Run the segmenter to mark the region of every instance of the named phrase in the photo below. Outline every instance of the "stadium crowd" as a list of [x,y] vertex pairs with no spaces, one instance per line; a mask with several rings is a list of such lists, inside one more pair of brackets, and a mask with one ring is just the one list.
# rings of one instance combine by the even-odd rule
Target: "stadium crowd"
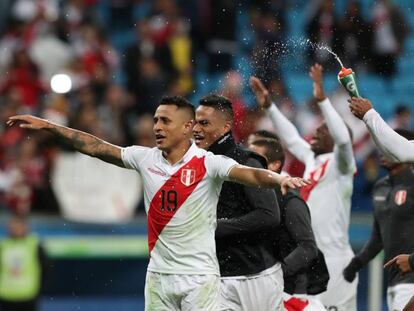
[[[116,144],[125,145],[134,143],[149,146],[153,145],[151,128],[152,114],[162,94],[172,94],[193,97],[199,84],[199,74],[204,71],[213,76],[219,74],[225,77],[217,90],[233,101],[235,114],[235,139],[243,142],[249,133],[259,128],[269,127],[244,94],[245,79],[242,72],[234,70],[234,57],[244,48],[254,64],[252,71],[269,85],[274,100],[306,136],[312,133],[322,117],[313,101],[304,107],[295,104],[283,79],[276,54],[269,67],[269,58],[256,56],[287,38],[287,10],[296,3],[251,1],[242,4],[231,1],[205,1],[193,2],[161,0],[153,1],[109,1],[105,4],[92,0],[74,0],[68,1],[46,0],[39,1],[19,0],[15,1],[3,1],[0,48],[0,102],[1,127],[0,150],[0,186],[3,206],[23,212],[30,210],[56,212],[57,206],[48,182],[55,155],[64,145],[43,134],[30,134],[18,128],[7,128],[4,123],[11,114],[32,113],[96,135]],[[403,53],[404,40],[410,30],[400,9],[387,1],[380,1],[372,7],[372,18],[363,16],[357,2],[350,3],[341,19],[334,12],[334,2],[327,0],[308,3],[306,28],[310,39],[316,43],[331,47],[349,65],[357,71],[366,71],[392,78],[397,57]],[[362,165],[364,178],[373,182],[379,174],[371,156],[371,149],[366,150],[366,141],[362,140],[356,148],[364,149],[359,159],[365,159]],[[72,82],[72,91],[67,94],[55,94],[50,87],[50,78],[57,73],[68,73]],[[249,45],[241,45],[237,30],[241,12],[246,12],[254,35]],[[323,50],[308,50],[309,61],[319,61],[329,70],[333,70],[333,62]],[[411,114],[407,105],[396,109],[395,125],[409,127]],[[287,171],[299,176],[303,167],[291,157],[287,161]]]

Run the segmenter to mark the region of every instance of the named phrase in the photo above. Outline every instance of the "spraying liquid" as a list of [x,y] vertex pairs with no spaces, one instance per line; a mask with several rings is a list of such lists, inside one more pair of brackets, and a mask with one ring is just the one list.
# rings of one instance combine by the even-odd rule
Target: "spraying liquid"
[[333,52],[329,47],[315,43],[311,41],[308,39],[306,39],[305,44],[309,44],[312,48],[317,49],[325,50],[335,57],[336,61],[337,60],[341,67],[342,68],[344,67],[342,62],[336,53]]

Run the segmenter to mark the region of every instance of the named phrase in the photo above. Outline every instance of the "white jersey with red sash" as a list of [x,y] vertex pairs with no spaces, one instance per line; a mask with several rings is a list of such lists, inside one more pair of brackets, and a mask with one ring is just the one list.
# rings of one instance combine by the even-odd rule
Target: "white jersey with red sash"
[[353,177],[355,170],[351,170],[348,174],[343,174],[339,172],[336,166],[334,152],[325,154],[310,158],[307,162],[304,177],[311,180],[312,184],[301,189],[300,193],[308,205],[311,213],[312,226],[318,246],[326,256],[338,256],[351,251],[348,235],[351,207],[351,197],[353,189]]
[[150,254],[149,271],[167,274],[209,274],[220,275],[215,246],[216,210],[219,195],[223,181],[227,180],[230,170],[238,163],[233,160],[224,156],[218,156],[199,148],[193,143],[190,148],[181,160],[172,165],[163,157],[162,151],[157,148],[150,148],[135,146],[122,148],[122,159],[126,167],[137,170],[141,175],[144,186],[144,197],[148,223],[148,242]]

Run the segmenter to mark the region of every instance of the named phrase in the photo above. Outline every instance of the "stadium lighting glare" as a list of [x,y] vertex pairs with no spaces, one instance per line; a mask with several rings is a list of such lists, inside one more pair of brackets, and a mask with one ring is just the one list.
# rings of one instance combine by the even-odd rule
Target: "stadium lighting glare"
[[69,92],[72,88],[72,81],[70,77],[66,74],[57,74],[53,76],[52,77],[50,83],[51,88],[55,93],[64,94]]

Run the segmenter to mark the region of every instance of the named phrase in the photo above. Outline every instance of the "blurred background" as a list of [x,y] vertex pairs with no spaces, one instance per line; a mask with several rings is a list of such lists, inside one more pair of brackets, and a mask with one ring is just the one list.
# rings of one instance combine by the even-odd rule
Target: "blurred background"
[[[256,107],[247,81],[252,74],[262,78],[270,89],[274,100],[305,137],[309,137],[320,123],[321,116],[312,98],[312,84],[307,73],[309,66],[317,61],[325,67],[325,86],[335,107],[354,131],[354,148],[358,164],[358,173],[355,178],[350,235],[354,251],[359,250],[370,235],[372,216],[371,189],[374,182],[386,173],[379,166],[378,156],[363,123],[351,116],[347,106],[347,95],[336,80],[340,66],[326,50],[314,50],[306,43],[307,39],[331,49],[338,54],[346,67],[351,67],[356,73],[360,93],[371,100],[383,117],[395,128],[413,129],[412,110],[414,106],[414,2],[410,0],[391,1],[301,0],[273,1],[245,0],[1,0],[0,8],[0,236],[6,237],[11,215],[28,215],[30,230],[40,238],[48,263],[40,302],[41,310],[143,310],[143,291],[147,261],[146,219],[142,201],[141,182],[135,173],[117,168],[74,152],[66,144],[43,132],[28,132],[17,127],[9,128],[4,124],[10,115],[29,113],[91,133],[117,145],[125,146],[133,144],[153,146],[152,115],[162,94],[186,95],[194,104],[209,92],[219,92],[233,100],[236,121],[235,136],[242,144],[250,132],[257,129],[271,129],[270,123]],[[361,271],[358,298],[359,310],[384,310],[382,260],[380,256],[370,267]],[[285,168],[291,175],[302,175],[303,165],[290,156]]]

